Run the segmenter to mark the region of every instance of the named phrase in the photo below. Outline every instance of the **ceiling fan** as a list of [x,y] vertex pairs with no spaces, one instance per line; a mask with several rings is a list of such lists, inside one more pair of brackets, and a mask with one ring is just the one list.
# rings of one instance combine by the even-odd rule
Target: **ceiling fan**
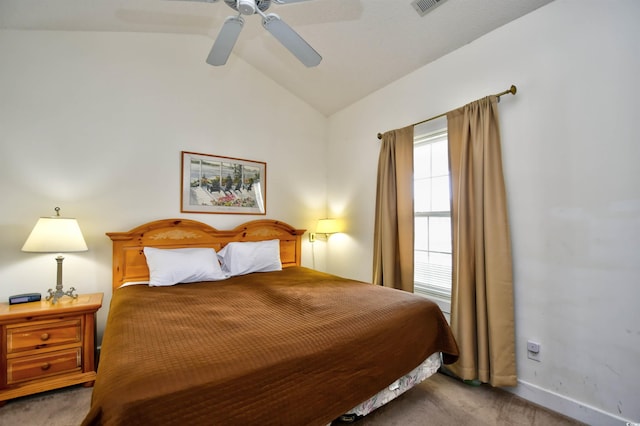
[[[227,5],[238,12],[238,15],[227,17],[220,31],[208,56],[206,62],[211,65],[220,66],[225,64],[238,38],[244,24],[243,15],[247,16],[257,14],[261,16],[263,27],[269,32],[307,67],[315,67],[321,62],[322,58],[307,42],[277,15],[273,13],[265,14],[266,10],[270,7],[272,2],[278,4],[287,4],[300,2],[308,0],[223,0]],[[210,3],[214,3],[220,0],[196,0]]]

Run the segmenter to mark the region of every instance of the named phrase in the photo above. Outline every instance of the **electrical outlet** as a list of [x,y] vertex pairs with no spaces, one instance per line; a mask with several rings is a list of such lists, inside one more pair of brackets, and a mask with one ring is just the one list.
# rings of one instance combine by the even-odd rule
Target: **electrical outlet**
[[527,355],[528,359],[529,359],[539,362],[541,361],[540,354],[541,349],[541,345],[537,342],[529,340],[528,342],[527,340]]

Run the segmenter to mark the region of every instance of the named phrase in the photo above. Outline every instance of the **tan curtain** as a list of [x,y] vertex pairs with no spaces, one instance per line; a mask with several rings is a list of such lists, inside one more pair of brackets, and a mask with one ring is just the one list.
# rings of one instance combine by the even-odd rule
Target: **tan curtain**
[[490,96],[447,113],[452,204],[453,274],[451,312],[451,325],[460,350],[460,359],[450,367],[454,373],[466,380],[476,380],[496,386],[516,386],[516,378],[512,266],[510,238],[502,164],[497,103],[497,97]]
[[414,134],[413,125],[383,133],[378,168],[374,241],[373,283],[379,285],[413,292],[414,243],[413,164],[413,140]]

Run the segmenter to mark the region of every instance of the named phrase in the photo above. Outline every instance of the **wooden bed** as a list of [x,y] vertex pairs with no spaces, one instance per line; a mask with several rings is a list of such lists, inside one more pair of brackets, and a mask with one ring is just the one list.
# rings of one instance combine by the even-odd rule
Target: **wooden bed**
[[[221,231],[199,222],[180,219],[169,219],[146,223],[127,232],[107,233],[113,241],[113,296],[103,339],[99,366],[90,409],[83,425],[120,425],[143,424],[166,425],[214,424],[235,425],[325,425],[362,403],[371,408],[382,401],[379,391],[398,386],[398,379],[424,365],[425,360],[455,362],[458,354],[457,346],[442,313],[434,303],[415,295],[318,272],[300,266],[302,231],[275,220],[251,221],[229,231]],[[222,280],[157,287],[143,284],[125,285],[134,282],[147,282],[150,278],[144,248],[213,248],[218,252],[231,242],[254,242],[278,239],[282,270],[251,273]]]

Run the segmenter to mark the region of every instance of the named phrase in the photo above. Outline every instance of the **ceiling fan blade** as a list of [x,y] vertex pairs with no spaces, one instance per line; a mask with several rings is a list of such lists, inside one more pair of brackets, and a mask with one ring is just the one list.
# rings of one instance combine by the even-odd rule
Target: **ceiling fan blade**
[[229,56],[238,38],[244,24],[244,20],[239,16],[230,16],[225,21],[206,60],[209,65],[220,66],[226,64]]
[[321,62],[322,58],[305,40],[275,14],[268,14],[263,16],[263,26],[284,46],[302,62],[305,66],[310,67],[316,66]]

